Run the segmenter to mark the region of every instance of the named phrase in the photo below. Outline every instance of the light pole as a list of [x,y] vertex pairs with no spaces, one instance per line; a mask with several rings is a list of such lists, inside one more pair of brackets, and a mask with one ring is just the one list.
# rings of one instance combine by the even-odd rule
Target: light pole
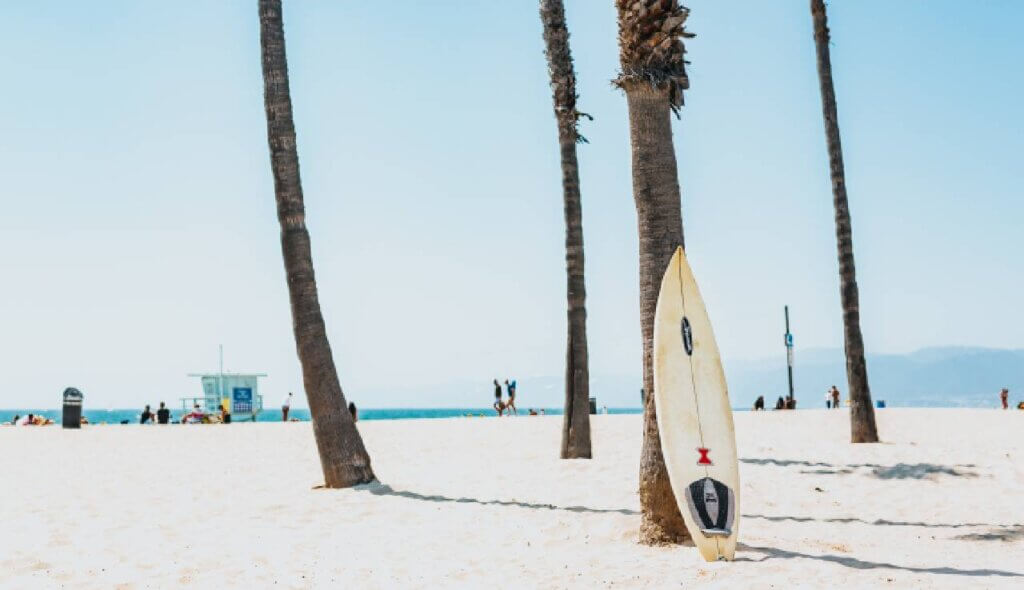
[[793,380],[793,337],[790,331],[788,305],[784,306],[785,320],[785,326],[786,330],[784,338],[785,345],[787,352],[787,360],[788,376],[789,400],[792,400],[794,395]]

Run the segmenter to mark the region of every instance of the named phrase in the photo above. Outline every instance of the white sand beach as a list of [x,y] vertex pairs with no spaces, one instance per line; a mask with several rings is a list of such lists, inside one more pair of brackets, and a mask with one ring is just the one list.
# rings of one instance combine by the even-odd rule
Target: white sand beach
[[849,445],[846,411],[748,412],[736,414],[742,484],[740,545],[735,563],[704,563],[691,546],[649,547],[638,545],[637,465],[640,443],[640,416],[593,416],[594,460],[558,460],[560,416],[360,422],[381,485],[349,490],[313,489],[322,479],[309,423],[150,427],[101,425],[68,432],[57,427],[0,428],[0,586],[8,588],[432,587],[585,588],[650,587],[766,588],[770,587],[1021,588],[1024,581],[1024,411],[887,409],[877,412],[883,444]]

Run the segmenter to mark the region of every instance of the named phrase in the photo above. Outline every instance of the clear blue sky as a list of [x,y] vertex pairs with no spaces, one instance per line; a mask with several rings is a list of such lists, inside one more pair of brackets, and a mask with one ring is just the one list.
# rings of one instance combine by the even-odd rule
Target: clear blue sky
[[[302,387],[292,337],[265,136],[256,1],[79,2],[53,1],[8,4],[0,24],[2,213],[0,221],[0,407],[55,406],[65,385],[83,388],[94,406],[132,406],[197,392],[188,372],[216,369],[217,344],[224,343],[228,369],[268,372],[264,391],[274,399]],[[565,322],[563,224],[557,149],[536,1],[341,2],[285,1],[285,22],[301,164],[321,299],[343,385],[363,406],[446,405],[454,400],[417,400],[388,392],[420,383],[479,382],[484,397],[490,377],[562,374]],[[1024,117],[1020,108],[1023,2],[837,0],[831,3],[832,55],[853,220],[864,335],[870,352],[900,352],[937,344],[1024,348],[1022,254]],[[690,85],[681,121],[674,122],[688,251],[703,290],[725,361],[781,355],[782,305],[790,304],[798,349],[842,346],[831,201],[808,2],[723,2],[691,0]],[[567,1],[582,108],[597,118],[582,129],[591,143],[580,148],[586,250],[591,372],[598,375],[640,375],[636,239],[624,97],[609,84],[617,69],[616,23],[612,0]]]

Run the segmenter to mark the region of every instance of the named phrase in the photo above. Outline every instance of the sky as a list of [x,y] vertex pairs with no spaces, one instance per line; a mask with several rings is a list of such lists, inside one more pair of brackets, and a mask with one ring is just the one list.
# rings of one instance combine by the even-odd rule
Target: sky
[[[92,407],[131,407],[198,394],[199,383],[187,373],[216,370],[222,343],[226,370],[268,373],[261,387],[271,407],[288,391],[302,391],[281,257],[263,109],[256,1],[105,2],[43,1],[7,5],[0,26],[0,113],[0,407],[56,407],[65,386],[81,388]],[[564,228],[557,141],[536,2],[286,0],[284,18],[302,178],[321,302],[344,391],[364,407],[457,405],[464,398],[416,395],[421,388],[461,382],[488,403],[490,378],[558,376],[564,371],[565,321]],[[869,353],[901,353],[932,346],[1024,347],[1022,201],[1024,120],[1019,104],[1024,43],[1018,34],[1024,3],[1007,0],[965,4],[946,0],[834,0],[829,6],[833,65],[854,234],[863,333]],[[777,357],[784,372],[783,306],[789,304],[797,351],[843,346],[833,216],[809,9],[805,0],[780,2],[691,0],[690,89],[674,130],[688,255],[704,294],[728,374],[730,361]],[[609,84],[618,68],[615,13],[612,1],[566,0],[582,110],[596,117],[581,128],[590,143],[579,148],[585,243],[590,369],[594,376],[640,377],[636,211],[632,200],[625,96]],[[537,392],[536,404],[561,405],[559,391]]]

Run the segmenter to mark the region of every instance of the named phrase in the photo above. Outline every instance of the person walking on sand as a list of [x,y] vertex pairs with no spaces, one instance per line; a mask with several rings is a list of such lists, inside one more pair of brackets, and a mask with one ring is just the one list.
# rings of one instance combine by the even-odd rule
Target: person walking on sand
[[292,401],[293,397],[293,393],[289,392],[287,396],[284,400],[282,404],[282,421],[287,422],[290,409],[290,405]]
[[506,378],[505,383],[508,394],[508,401],[506,405],[510,415],[514,414],[517,415],[517,409],[515,405],[516,386],[516,382],[514,379],[510,381]]
[[1001,403],[1004,410],[1008,409],[1008,388],[1002,388],[1000,394]]
[[831,409],[831,407],[832,393],[830,389],[826,391],[825,395],[826,407],[827,409]]
[[840,405],[840,392],[834,384],[831,389],[832,399],[832,405],[833,409],[839,409]]
[[493,379],[493,383],[495,387],[494,393],[495,397],[495,401],[493,406],[500,418],[503,414],[506,406],[502,400],[502,390],[500,385],[497,379]]

